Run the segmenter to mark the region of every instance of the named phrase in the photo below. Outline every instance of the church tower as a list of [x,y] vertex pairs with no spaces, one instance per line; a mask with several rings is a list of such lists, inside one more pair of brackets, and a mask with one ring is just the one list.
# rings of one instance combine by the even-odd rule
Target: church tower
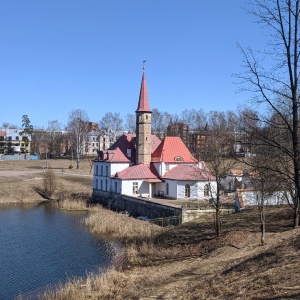
[[143,67],[143,72],[141,85],[139,99],[138,107],[136,111],[136,164],[150,164],[151,160],[151,112],[149,104],[148,95],[146,83],[145,71]]

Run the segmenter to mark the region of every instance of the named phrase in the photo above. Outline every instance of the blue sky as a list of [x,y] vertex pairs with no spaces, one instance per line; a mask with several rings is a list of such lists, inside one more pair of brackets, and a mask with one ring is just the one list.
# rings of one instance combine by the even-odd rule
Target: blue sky
[[247,103],[249,95],[236,93],[237,87],[231,74],[241,72],[242,57],[237,46],[237,41],[244,46],[250,45],[255,48],[263,48],[264,40],[258,25],[254,23],[253,16],[247,14],[243,8],[247,1],[233,0],[217,0],[213,1],[197,0],[84,0],[53,0],[49,1],[33,0],[1,0],[0,5],[0,101],[1,105],[0,124],[7,122],[21,126],[22,115],[27,114],[34,126],[47,126],[49,120],[57,120],[64,124],[67,123],[69,112],[74,109],[84,109],[92,122],[98,122],[106,112],[119,112],[122,116],[135,111],[137,105],[142,72],[142,61],[146,60],[146,74],[150,106],[171,113],[179,113],[186,109],[221,110],[236,110],[239,104]]

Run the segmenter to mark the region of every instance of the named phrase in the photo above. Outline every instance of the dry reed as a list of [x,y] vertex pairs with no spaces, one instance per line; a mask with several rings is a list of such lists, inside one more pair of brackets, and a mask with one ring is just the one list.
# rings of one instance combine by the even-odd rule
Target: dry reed
[[54,290],[49,289],[44,293],[40,297],[40,299],[47,300],[67,300],[74,299],[79,300],[92,299],[90,300],[99,299],[124,299],[124,292],[130,285],[131,280],[130,280],[129,276],[119,272],[112,268],[108,270],[99,270],[100,274],[91,273],[84,277],[80,277],[71,279],[66,283],[62,283],[57,286]]
[[120,239],[124,241],[129,241],[131,240],[140,241],[152,239],[156,234],[162,230],[159,226],[154,225],[147,222],[141,221],[134,219],[122,214],[118,214],[109,210],[102,208],[96,208],[92,214],[84,219],[83,222],[91,231],[103,235],[107,235],[111,237]]
[[59,207],[60,209],[69,210],[88,210],[87,204],[85,200],[83,199],[64,199],[63,201],[59,201]]

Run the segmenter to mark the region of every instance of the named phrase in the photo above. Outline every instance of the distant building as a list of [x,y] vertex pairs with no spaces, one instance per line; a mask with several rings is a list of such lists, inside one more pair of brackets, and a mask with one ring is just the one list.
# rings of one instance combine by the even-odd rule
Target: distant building
[[0,130],[0,154],[17,154],[30,153],[31,145],[31,136],[26,134],[22,135],[19,133],[23,131],[22,129],[10,128],[3,128],[1,129]]
[[194,156],[198,159],[202,159],[203,155],[207,148],[207,137],[209,134],[207,130],[199,131],[189,131],[189,127],[188,124],[182,123],[176,123],[167,127],[167,136],[179,136],[192,154]]
[[179,136],[186,146],[188,146],[189,142],[189,127],[187,124],[183,123],[176,123],[172,125],[169,125],[167,128],[167,136]]

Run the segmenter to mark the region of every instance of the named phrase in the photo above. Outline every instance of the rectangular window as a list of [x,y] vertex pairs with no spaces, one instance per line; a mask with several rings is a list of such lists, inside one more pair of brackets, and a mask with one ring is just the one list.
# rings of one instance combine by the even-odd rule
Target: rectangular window
[[138,182],[133,182],[133,194],[138,194]]
[[98,164],[96,167],[96,175],[98,175]]
[[104,189],[103,188],[102,180],[100,180],[100,190]]
[[170,166],[167,162],[166,164],[166,171],[169,171],[170,167]]
[[117,193],[117,182],[115,182],[115,193]]
[[100,176],[103,176],[103,166],[101,166]]
[[95,185],[95,189],[98,189],[98,179],[96,179]]
[[108,166],[106,166],[106,176],[110,175],[108,173]]

